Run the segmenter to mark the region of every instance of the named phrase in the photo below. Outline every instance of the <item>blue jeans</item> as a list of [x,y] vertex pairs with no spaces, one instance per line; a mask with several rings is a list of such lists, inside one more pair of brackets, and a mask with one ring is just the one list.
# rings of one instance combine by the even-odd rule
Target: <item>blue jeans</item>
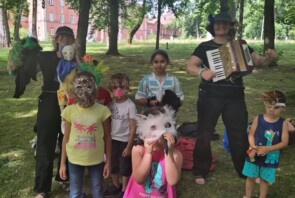
[[90,181],[90,187],[92,195],[93,198],[103,198],[103,173],[104,163],[96,164],[98,165],[86,166],[82,166],[73,164],[69,162],[68,161],[69,167],[70,187],[70,198],[82,198],[83,184],[84,171],[86,167],[88,170],[88,174]]

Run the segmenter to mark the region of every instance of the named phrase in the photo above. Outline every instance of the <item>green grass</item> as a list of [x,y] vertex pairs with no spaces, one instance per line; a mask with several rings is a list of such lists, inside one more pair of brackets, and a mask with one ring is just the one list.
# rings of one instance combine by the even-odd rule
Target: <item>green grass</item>
[[[11,197],[25,198],[35,196],[32,190],[34,183],[34,161],[33,152],[28,141],[34,137],[33,128],[36,119],[37,105],[37,98],[40,93],[42,77],[39,73],[37,82],[33,82],[28,86],[24,95],[19,99],[13,99],[14,85],[14,77],[7,75],[6,68],[8,49],[1,48],[0,53],[0,109],[1,113],[0,126],[0,197],[6,198]],[[255,70],[251,75],[245,77],[245,91],[250,121],[256,115],[263,112],[263,107],[259,97],[262,91],[273,89],[279,89],[287,95],[287,108],[283,115],[285,117],[295,117],[294,112],[295,102],[294,75],[295,69],[294,42],[276,42],[277,48],[283,52],[283,57],[280,61],[278,67]],[[218,159],[216,170],[210,174],[206,186],[196,186],[191,171],[183,171],[182,178],[177,187],[178,198],[192,198],[196,197],[211,198],[227,197],[231,198],[242,197],[244,193],[244,180],[238,178],[233,168],[230,156],[225,153],[221,146],[221,140],[212,142],[213,153]],[[107,81],[110,75],[116,72],[126,72],[131,80],[131,86],[132,92],[130,96],[133,100],[139,81],[143,75],[150,73],[152,70],[149,64],[150,55],[155,46],[153,42],[136,42],[131,46],[124,43],[119,43],[119,50],[122,56],[114,57],[104,55],[107,48],[105,43],[92,43],[87,45],[87,52],[99,60],[103,60],[111,69],[105,74],[102,85],[107,87]],[[185,70],[186,63],[198,42],[193,40],[190,41],[169,41],[169,54],[172,65],[168,70],[179,78],[185,95],[185,101],[178,114],[178,123],[196,120],[196,98],[199,81],[197,78],[188,76]],[[281,197],[286,198],[291,197],[295,192],[294,176],[295,164],[294,145],[283,150],[281,160],[280,168],[277,172],[277,182],[269,188],[269,198]],[[55,181],[53,183],[52,197],[67,197]],[[223,135],[223,124],[219,120],[216,130],[219,134]],[[261,48],[262,42],[248,42],[256,49]],[[51,49],[50,43],[40,43],[46,51]],[[166,42],[162,42],[160,47],[166,49]],[[256,186],[254,194],[258,195],[258,186]],[[110,182],[109,178],[106,183]]]

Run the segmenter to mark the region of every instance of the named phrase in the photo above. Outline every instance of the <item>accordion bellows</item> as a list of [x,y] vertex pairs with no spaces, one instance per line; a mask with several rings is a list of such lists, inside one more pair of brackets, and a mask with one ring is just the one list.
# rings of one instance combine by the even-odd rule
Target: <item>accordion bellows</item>
[[213,82],[223,80],[237,74],[246,75],[252,72],[254,67],[250,52],[248,46],[244,40],[234,40],[228,42],[224,44],[220,47],[218,49],[210,50],[206,52],[209,64],[210,69],[215,72],[216,72],[216,76],[213,78]]

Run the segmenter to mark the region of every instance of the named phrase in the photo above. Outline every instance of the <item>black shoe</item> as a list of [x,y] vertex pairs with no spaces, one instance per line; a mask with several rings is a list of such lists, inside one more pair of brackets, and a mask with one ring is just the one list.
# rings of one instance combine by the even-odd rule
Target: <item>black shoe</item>
[[220,138],[219,134],[215,133],[211,134],[210,140],[211,139],[213,141],[218,140]]
[[122,191],[122,187],[121,183],[119,187],[116,187],[116,186],[112,184],[108,189],[104,191],[104,197],[113,197],[111,196],[116,195],[120,192],[122,192],[121,189]]

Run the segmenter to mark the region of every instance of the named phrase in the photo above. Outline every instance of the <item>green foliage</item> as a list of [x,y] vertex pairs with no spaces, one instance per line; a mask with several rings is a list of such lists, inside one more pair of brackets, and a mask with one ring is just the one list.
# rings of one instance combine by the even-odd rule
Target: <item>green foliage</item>
[[[0,48],[0,96],[1,100],[0,107],[1,111],[0,128],[0,197],[5,198],[11,197],[26,198],[36,196],[33,191],[35,162],[29,141],[35,136],[33,129],[36,119],[38,96],[41,91],[42,77],[39,73],[37,82],[32,82],[27,86],[25,94],[19,99],[13,99],[14,85],[14,78],[6,74],[6,68],[8,49]],[[284,58],[280,59],[280,67],[272,68],[265,67],[252,73],[244,78],[246,100],[249,116],[249,121],[253,120],[254,116],[263,112],[263,105],[260,99],[261,91],[277,89],[283,91],[287,97],[287,107],[282,117],[294,117],[295,100],[294,81],[294,69],[295,61],[294,54],[295,42],[277,42],[275,47],[284,53]],[[208,177],[206,185],[202,186],[196,186],[191,171],[183,170],[181,179],[177,186],[177,198],[195,198],[199,197],[210,198],[217,198],[226,197],[231,198],[244,197],[245,180],[239,178],[235,172],[230,156],[225,153],[221,146],[222,139],[211,142],[213,155],[218,157],[216,169]],[[131,92],[130,97],[133,101],[139,82],[143,75],[151,73],[152,69],[149,63],[150,56],[154,48],[154,42],[136,42],[131,46],[123,43],[119,44],[120,51],[124,56],[115,57],[103,55],[107,49],[104,43],[87,43],[87,54],[91,54],[96,60],[103,60],[105,64],[110,65],[110,70],[103,75],[102,86],[107,86],[109,78],[113,73],[124,72],[129,76]],[[191,40],[187,41],[169,41],[169,56],[172,64],[166,70],[179,78],[185,97],[184,103],[177,113],[177,123],[196,121],[196,109],[195,105],[198,92],[199,79],[188,75],[185,70],[185,66],[193,51],[199,41]],[[294,183],[294,164],[295,158],[294,145],[286,148],[281,152],[281,162],[276,174],[276,182],[269,189],[268,198],[292,198],[295,192]],[[68,196],[54,180],[50,197],[64,198]],[[222,136],[224,126],[220,118],[216,127],[216,132]],[[249,45],[259,53],[258,49],[262,46],[262,42],[254,42],[248,41]],[[47,50],[52,50],[51,43],[40,43]],[[258,196],[259,186],[255,184],[254,191],[254,196]],[[106,187],[110,182],[110,178],[103,181]],[[165,43],[160,43],[160,48],[165,49]],[[87,184],[85,192],[90,192]],[[54,174],[58,171],[54,168]]]
[[[22,28],[21,29],[20,27],[19,32],[20,39],[24,38],[28,36],[28,29]],[[13,38],[14,33],[14,29],[11,29],[10,32],[10,37]]]

